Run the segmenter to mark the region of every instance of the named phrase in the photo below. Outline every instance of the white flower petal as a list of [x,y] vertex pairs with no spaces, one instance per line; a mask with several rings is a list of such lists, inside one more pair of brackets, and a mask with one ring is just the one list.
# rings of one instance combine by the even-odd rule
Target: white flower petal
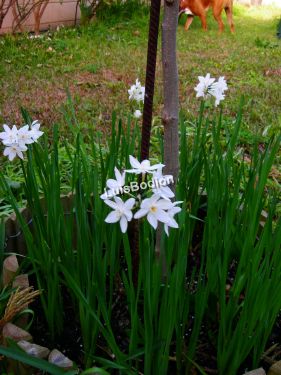
[[171,189],[167,186],[159,186],[161,187],[151,189],[153,192],[159,194],[162,198],[167,199],[173,198],[175,196]]
[[19,150],[18,150],[17,154],[20,159],[24,159],[23,153]]
[[148,213],[147,218],[148,221],[154,229],[157,229],[158,223],[158,222],[154,214]]
[[122,216],[120,222],[120,226],[122,233],[125,233],[127,230],[128,226],[128,222],[125,216]]
[[164,224],[164,229],[167,235],[168,237],[169,235],[169,226],[166,224]]
[[12,152],[11,151],[8,155],[8,159],[11,161],[13,161],[16,156],[16,153]]
[[135,110],[134,115],[135,118],[138,119],[142,116],[142,112],[139,110]]
[[155,165],[149,167],[149,170],[154,170],[165,167],[165,165],[160,163],[159,164],[155,164]]
[[113,189],[118,189],[119,187],[119,185],[117,181],[113,179],[108,179],[106,183],[107,187],[110,189],[115,190]]
[[5,132],[9,132],[11,130],[9,126],[7,124],[3,124],[3,127]]
[[105,222],[110,223],[115,223],[119,221],[120,220],[120,216],[118,212],[117,211],[113,211],[109,213],[105,220]]
[[132,210],[135,204],[135,199],[133,198],[129,198],[125,203],[125,208],[129,210]]
[[124,203],[122,199],[120,197],[116,196],[114,196],[114,199],[118,207],[118,208],[122,208],[124,207]]
[[127,210],[127,208],[124,212],[124,215],[128,221],[131,221],[133,216],[133,214],[131,210]]
[[29,130],[29,126],[27,125],[25,125],[19,129],[18,132],[19,134],[23,133],[27,133]]
[[157,203],[157,207],[158,207],[164,210],[167,210],[173,207],[173,203],[167,198],[168,199],[160,199]]
[[165,223],[169,223],[171,219],[170,216],[163,210],[159,209],[154,213],[156,214],[154,214],[157,220],[162,222]]
[[136,212],[134,216],[135,219],[138,219],[144,216],[148,213],[148,210],[146,209],[141,208],[141,209]]
[[108,205],[110,207],[114,209],[118,209],[118,205],[114,202],[110,200],[106,199],[108,200],[104,200],[104,203]]
[[150,198],[148,198],[144,199],[141,203],[141,208],[143,209],[147,209],[148,211],[153,204],[155,202],[159,199],[159,195],[156,194],[154,195]]
[[178,213],[181,212],[181,208],[179,207],[175,207],[171,208],[168,212],[169,216],[173,216]]
[[124,170],[128,173],[140,174],[143,173],[141,170],[137,169],[131,169],[127,170]]
[[100,197],[102,200],[108,199],[107,200],[113,197],[113,196],[110,191],[108,191],[104,192],[101,196],[100,194]]
[[168,223],[166,223],[168,226],[173,228],[177,228],[179,227],[177,222],[171,217],[170,218],[170,219]]
[[129,157],[130,163],[133,168],[139,169],[141,166],[140,162],[135,158],[134,157],[130,155]]
[[150,168],[150,161],[148,159],[144,159],[140,164],[142,169],[146,169],[145,170]]
[[160,195],[157,193],[155,194],[153,194],[150,199],[152,205],[160,199]]
[[115,167],[114,170],[115,176],[117,181],[121,181],[122,180],[122,176],[119,170]]

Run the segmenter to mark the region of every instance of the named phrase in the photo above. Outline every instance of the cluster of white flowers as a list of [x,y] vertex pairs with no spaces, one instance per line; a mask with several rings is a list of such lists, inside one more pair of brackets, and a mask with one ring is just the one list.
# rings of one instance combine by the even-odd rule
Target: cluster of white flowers
[[[164,223],[165,232],[169,236],[169,227],[178,228],[178,224],[173,217],[182,210],[178,205],[183,202],[178,201],[172,202],[170,198],[174,198],[174,192],[166,185],[172,180],[172,176],[162,174],[163,164],[150,165],[150,160],[144,160],[140,162],[132,156],[129,156],[130,162],[132,168],[121,173],[116,167],[115,170],[115,179],[107,179],[106,185],[108,190],[100,196],[107,205],[113,209],[105,219],[106,223],[120,223],[121,231],[125,233],[128,227],[128,222],[134,218],[139,219],[145,216],[152,227],[156,229],[159,221]],[[125,186],[126,177],[126,173],[138,175],[142,174],[142,182],[140,185],[144,184],[150,189],[145,193],[153,195],[142,200],[142,196],[132,197],[124,201],[117,195],[126,193],[131,195],[130,191],[137,192],[139,188],[130,190],[129,186]],[[151,177],[148,183],[145,182],[145,175],[147,178]],[[131,212],[138,207],[137,213]],[[139,184],[136,181],[134,186]]]
[[196,93],[197,91],[196,97],[202,97],[205,99],[209,99],[207,98],[214,97],[215,99],[215,106],[218,106],[221,101],[224,100],[225,96],[224,92],[225,92],[228,88],[226,81],[224,77],[220,77],[216,82],[216,78],[211,78],[209,73],[205,76],[207,77],[200,76],[198,77],[199,81],[199,83],[195,88]]
[[[129,96],[129,100],[134,101],[139,105],[143,104],[144,103],[145,87],[143,87],[138,79],[136,79],[136,83],[130,87],[130,88],[128,91]],[[142,115],[142,113],[140,109],[136,109],[134,112],[134,117],[137,119],[141,117]]]
[[23,152],[27,150],[27,145],[32,143],[37,142],[38,138],[44,133],[38,129],[40,129],[40,124],[37,120],[33,121],[31,125],[25,125],[18,129],[16,125],[13,125],[12,128],[5,124],[3,126],[4,131],[0,133],[0,138],[2,142],[5,147],[3,155],[8,157],[11,162],[17,155],[20,159],[24,159]]

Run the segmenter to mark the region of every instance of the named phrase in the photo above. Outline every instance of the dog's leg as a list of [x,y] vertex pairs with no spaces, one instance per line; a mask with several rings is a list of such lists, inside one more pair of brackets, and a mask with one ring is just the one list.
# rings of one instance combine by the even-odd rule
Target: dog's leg
[[234,33],[235,29],[233,21],[232,10],[230,7],[226,7],[228,8],[225,8],[225,12],[227,16],[227,18],[230,28],[231,32]]
[[194,2],[191,9],[192,13],[200,18],[203,30],[206,31],[207,29],[206,12],[206,10],[202,2],[200,1],[202,0],[198,1],[193,0]]
[[223,32],[224,28],[224,25],[221,17],[222,9],[221,7],[214,7],[213,10],[213,15],[216,20],[218,23],[219,27],[219,31],[220,33]]
[[203,30],[206,31],[207,29],[206,13],[205,10],[201,12],[199,13],[201,14],[198,14],[200,18],[202,25]]
[[185,23],[185,24],[184,28],[187,32],[190,26],[193,21],[194,16],[190,15],[189,16],[188,14],[187,19]]

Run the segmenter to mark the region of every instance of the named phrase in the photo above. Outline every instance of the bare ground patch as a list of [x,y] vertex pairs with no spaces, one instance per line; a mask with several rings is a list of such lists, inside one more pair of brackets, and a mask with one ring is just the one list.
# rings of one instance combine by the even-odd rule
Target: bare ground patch
[[102,69],[98,74],[94,74],[87,72],[78,72],[65,74],[54,81],[34,79],[33,81],[22,78],[14,83],[15,87],[12,94],[8,90],[9,82],[5,82],[3,90],[2,103],[2,117],[9,123],[22,123],[21,107],[27,108],[31,116],[40,120],[46,125],[50,126],[54,123],[60,121],[62,117],[61,109],[67,99],[67,89],[73,99],[75,108],[79,111],[79,109],[84,103],[88,103],[88,107],[92,103],[93,109],[98,105],[100,111],[105,117],[110,116],[113,108],[118,100],[124,103],[127,99],[127,93],[125,89],[132,83],[134,79],[128,76],[109,69]]

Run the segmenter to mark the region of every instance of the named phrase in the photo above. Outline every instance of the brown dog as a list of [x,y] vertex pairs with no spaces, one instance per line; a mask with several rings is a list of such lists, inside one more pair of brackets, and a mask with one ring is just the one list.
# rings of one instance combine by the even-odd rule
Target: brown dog
[[199,16],[201,20],[203,30],[207,30],[206,13],[211,6],[213,10],[213,15],[218,23],[220,32],[224,31],[224,25],[221,16],[223,9],[225,10],[230,28],[231,32],[234,32],[234,26],[232,14],[233,6],[233,0],[180,0],[179,15],[185,12],[188,16],[185,25],[185,30],[188,30],[193,20],[194,16]]

